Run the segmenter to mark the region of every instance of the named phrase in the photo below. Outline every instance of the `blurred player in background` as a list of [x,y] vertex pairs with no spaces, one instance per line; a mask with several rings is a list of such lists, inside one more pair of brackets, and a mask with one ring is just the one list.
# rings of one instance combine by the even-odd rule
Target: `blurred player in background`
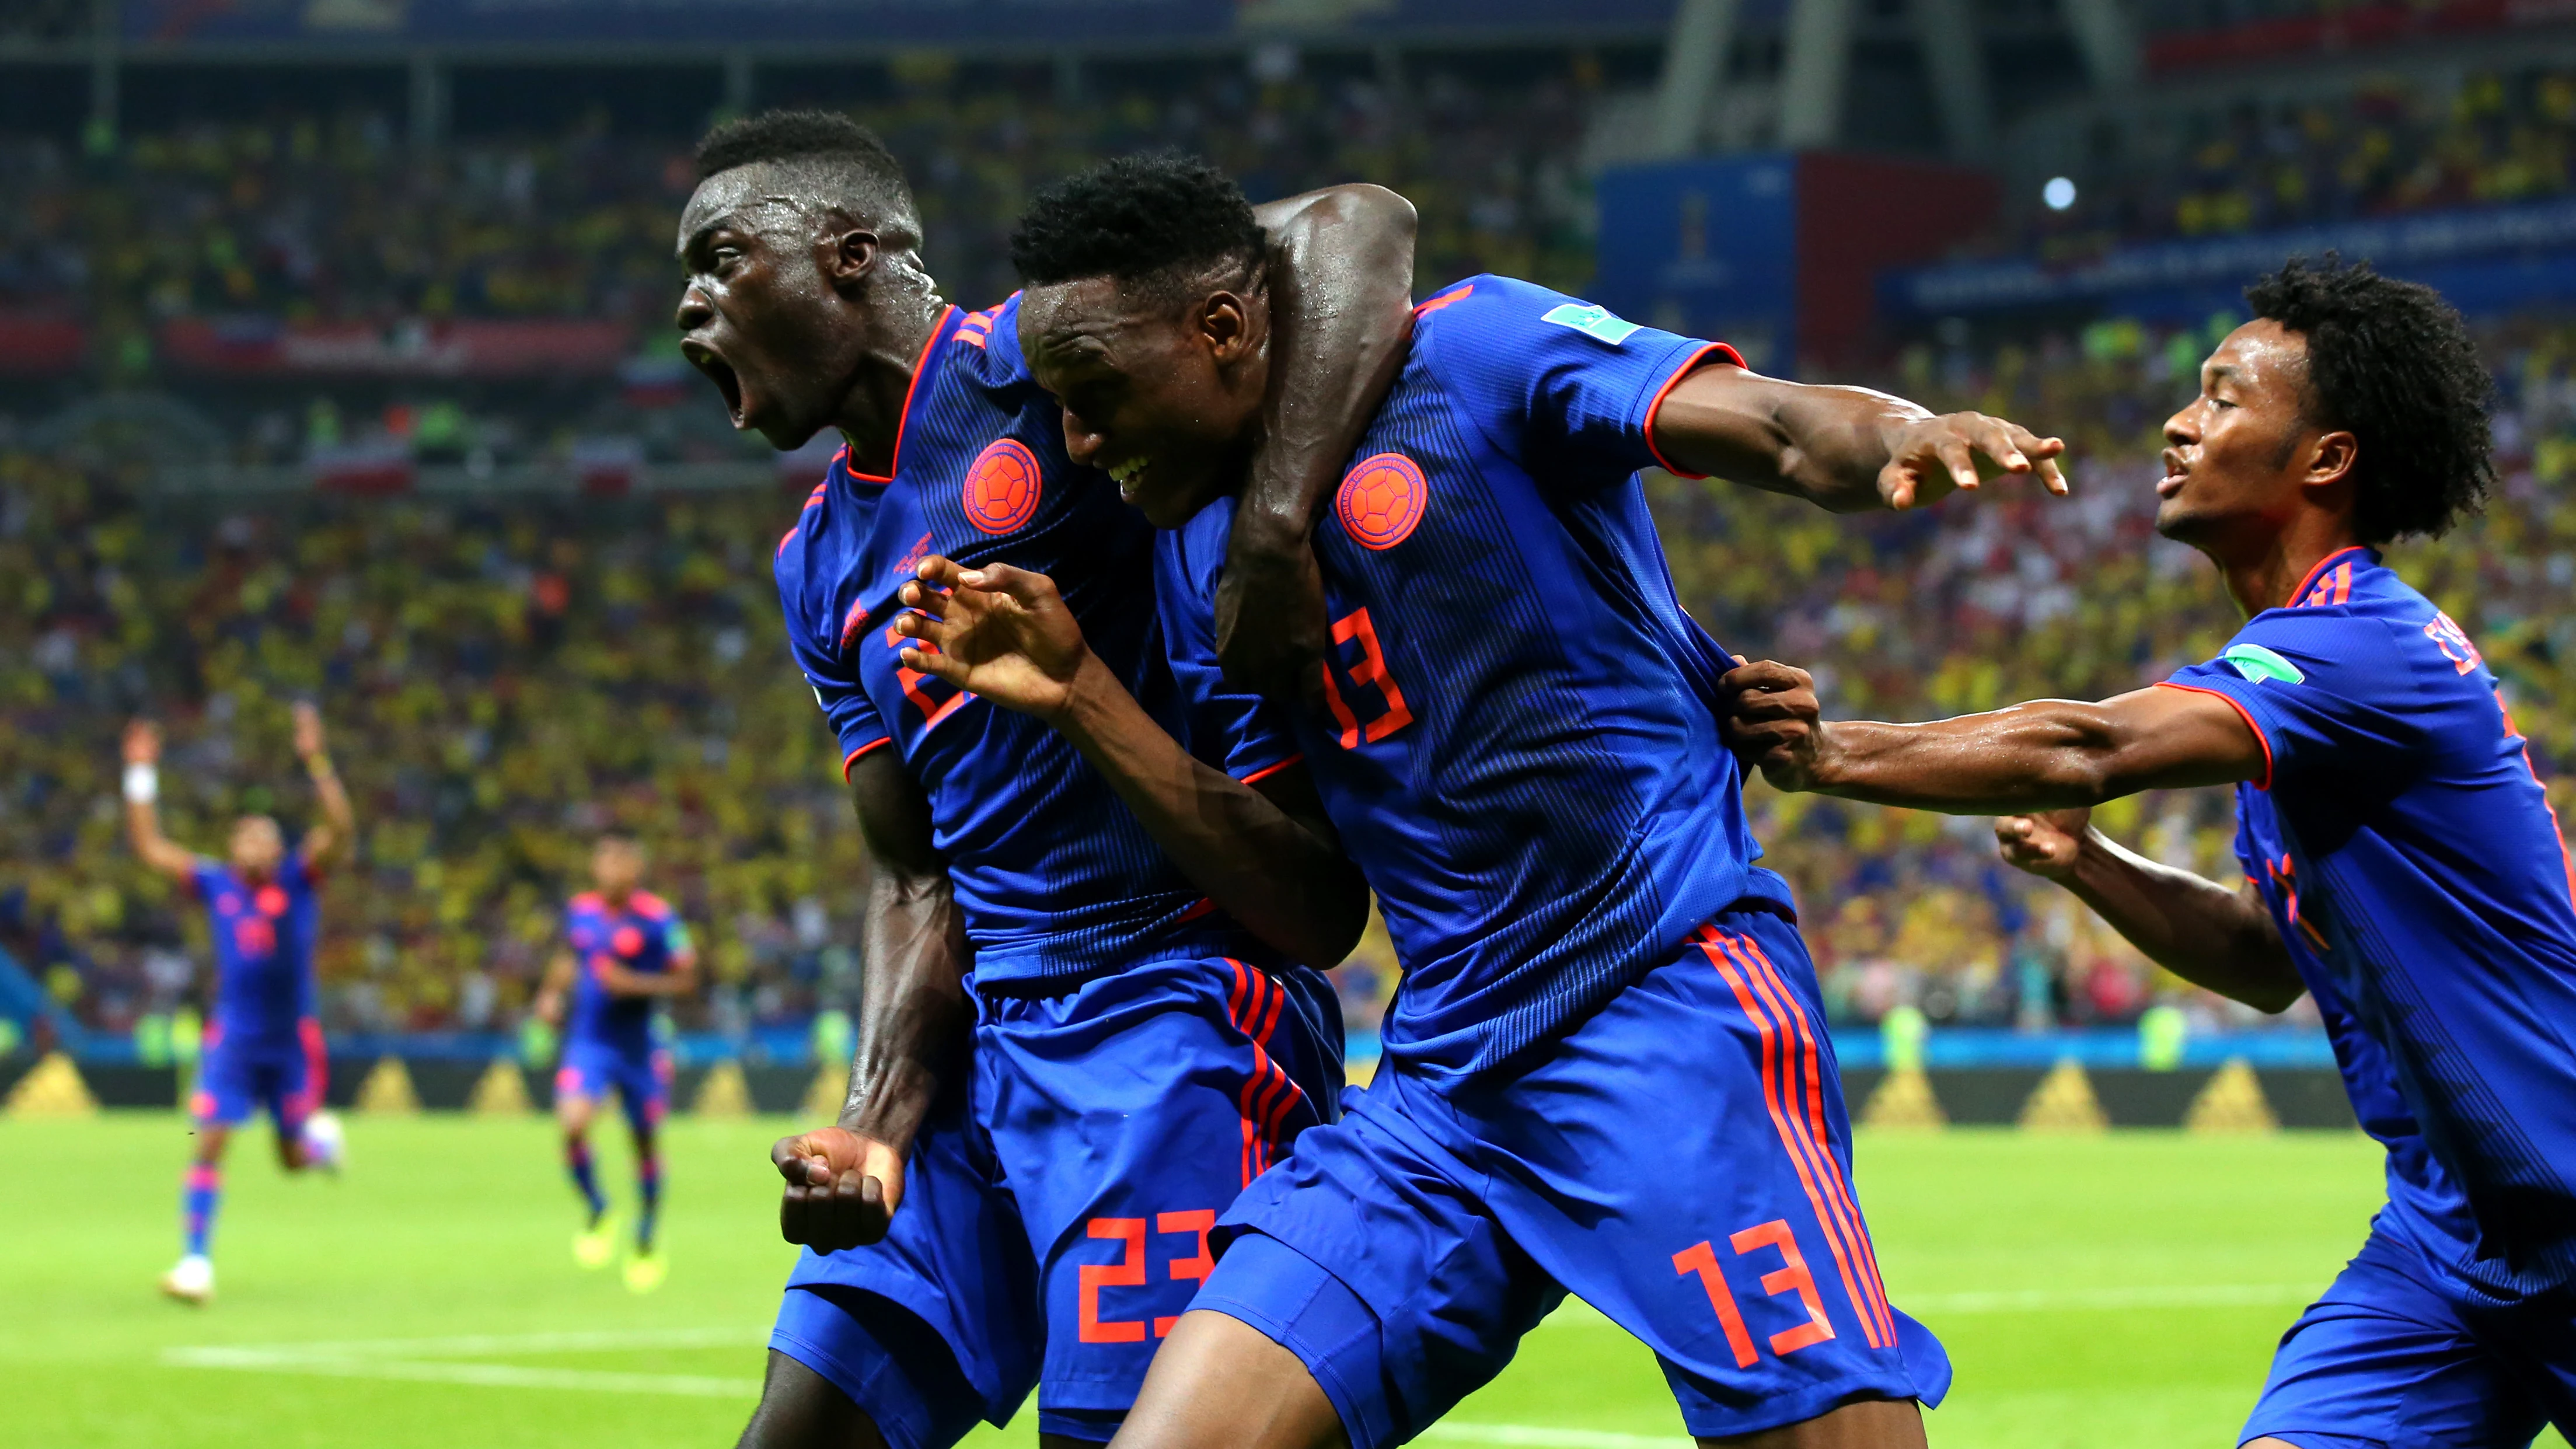
[[[1216,1266],[1164,1345],[1118,1444],[1368,1449],[1411,1441],[1511,1360],[1523,1336],[1572,1291],[1654,1348],[1693,1435],[1769,1445],[1915,1446],[1951,1375],[1941,1345],[1887,1302],[1850,1181],[1850,1138],[1815,983],[1784,880],[1755,866],[1734,760],[1718,745],[1715,684],[1727,658],[1679,609],[1637,474],[1653,465],[1736,478],[1842,511],[1928,502],[1992,469],[2056,478],[2058,443],[1973,412],[1938,417],[1884,393],[1781,382],[1748,372],[1730,349],[1637,326],[1547,289],[1488,274],[1421,304],[1406,365],[1353,452],[1334,508],[1311,533],[1336,649],[1296,732],[1337,835],[1374,888],[1406,976],[1387,1020],[1380,1073],[1219,1217]],[[1158,156],[1112,163],[1044,193],[1012,241],[1025,280],[1020,336],[1077,461],[1106,469],[1157,526],[1156,595],[1176,671],[1214,668],[1218,578],[1268,375],[1271,275],[1262,225],[1232,182],[1202,162]],[[1087,648],[1082,627],[1045,577],[930,557],[904,594],[905,665],[1050,722],[1207,878],[1259,883],[1264,864],[1320,847],[1246,788],[1189,762]]]
[[[762,1400],[742,1438],[753,1448],[951,1445],[981,1418],[1003,1424],[1035,1386],[1042,1445],[1107,1440],[1124,1417],[1153,1354],[1209,1266],[1205,1233],[1243,1185],[1337,1107],[1343,1049],[1338,1002],[1318,967],[1338,964],[1366,923],[1366,887],[1328,845],[1273,861],[1265,899],[1220,912],[1188,856],[1175,863],[1059,735],[901,664],[897,591],[932,550],[1057,569],[1102,658],[1199,751],[1191,769],[1241,779],[1272,814],[1313,818],[1312,791],[1294,745],[1254,698],[1219,689],[1212,669],[1176,679],[1156,641],[1149,529],[1105,475],[1067,462],[1056,412],[1020,356],[1015,297],[982,313],[947,306],[917,256],[921,223],[901,169],[874,136],[841,116],[790,112],[756,116],[711,134],[681,227],[683,351],[723,392],[738,424],[789,448],[832,426],[848,441],[776,550],[777,581],[793,654],[835,730],[871,869],[859,1035],[840,1124],[777,1143],[785,1236],[806,1245],[782,1298]],[[1274,203],[1283,288],[1309,285],[1313,306],[1283,318],[1280,407],[1261,459],[1300,488],[1334,471],[1400,350],[1409,308],[1412,208],[1379,188],[1340,188]]]
[[264,1106],[273,1121],[278,1158],[288,1171],[339,1167],[342,1144],[338,1120],[322,1110],[326,1059],[319,1018],[315,954],[323,864],[354,839],[353,808],[327,754],[319,712],[308,702],[293,706],[293,746],[304,763],[322,815],[290,850],[275,817],[246,814],[233,823],[223,864],[198,855],[163,836],[157,814],[159,734],[147,721],[130,724],[124,739],[126,821],[132,846],[145,864],[182,883],[207,911],[218,977],[213,1009],[189,1107],[197,1140],[183,1191],[183,1257],[160,1281],[165,1295],[199,1305],[213,1298],[214,1276],[209,1250],[229,1134]]
[[668,1266],[655,1238],[662,1181],[656,1131],[668,1108],[672,1063],[668,1049],[656,1040],[658,1003],[693,994],[698,985],[697,956],[686,927],[668,903],[640,886],[646,860],[641,842],[625,834],[605,834],[595,843],[591,864],[595,889],[572,898],[565,920],[566,947],[551,962],[534,1008],[543,1021],[563,1027],[563,1050],[555,1080],[554,1109],[563,1131],[566,1165],[588,1213],[574,1241],[575,1258],[585,1269],[603,1267],[615,1252],[615,1223],[608,1198],[599,1187],[587,1134],[596,1110],[613,1090],[618,1098],[633,1139],[638,1186],[634,1251],[623,1272],[629,1288],[643,1293],[661,1285]]
[[[2066,886],[2152,959],[2188,981],[2271,1013],[2313,994],[2362,1126],[2385,1145],[2388,1200],[2357,1257],[2284,1337],[2243,1438],[2253,1449],[2470,1448],[2530,1444],[2544,1420],[2576,1431],[2576,905],[2562,835],[2495,678],[2460,625],[2381,563],[2382,544],[2441,532],[2482,504],[2492,480],[2489,378],[2458,315],[2431,290],[2329,260],[2322,269],[2295,262],[2247,290],[2254,314],[2203,363],[2200,396],[2168,421],[2156,527],[2208,556],[2248,621],[2217,658],[2101,704],[2047,700],[1930,724],[1820,723],[1810,677],[1774,662],[1737,669],[1731,735],[1779,787],[1950,813],[1994,814],[2005,860]],[[2236,784],[2241,891],[2134,855],[2089,826],[2090,806],[2144,789]]]

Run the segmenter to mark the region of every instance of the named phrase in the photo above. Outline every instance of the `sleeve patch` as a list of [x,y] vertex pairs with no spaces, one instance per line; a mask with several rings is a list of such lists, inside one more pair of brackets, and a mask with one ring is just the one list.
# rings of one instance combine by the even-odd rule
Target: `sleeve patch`
[[2232,667],[2246,680],[2258,683],[2270,680],[2294,684],[2305,682],[2304,673],[2286,657],[2262,645],[2248,642],[2237,642],[2223,651],[2219,658]]
[[1641,328],[1614,315],[1598,305],[1569,302],[1558,306],[1544,314],[1540,320],[1583,333],[1612,347],[1620,346]]

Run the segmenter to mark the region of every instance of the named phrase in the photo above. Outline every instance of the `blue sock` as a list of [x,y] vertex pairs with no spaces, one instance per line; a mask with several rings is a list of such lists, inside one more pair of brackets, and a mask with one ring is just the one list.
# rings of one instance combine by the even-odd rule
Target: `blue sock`
[[183,1197],[184,1252],[191,1257],[206,1254],[221,1191],[221,1174],[219,1166],[209,1163],[192,1163],[185,1174]]
[[567,1138],[565,1148],[567,1167],[574,1184],[586,1202],[591,1223],[595,1225],[609,1205],[597,1185],[592,1156],[585,1138]]
[[652,1250],[661,1186],[661,1168],[657,1151],[647,1148],[640,1153],[638,1164],[638,1186],[641,1205],[637,1231],[638,1252],[649,1254]]

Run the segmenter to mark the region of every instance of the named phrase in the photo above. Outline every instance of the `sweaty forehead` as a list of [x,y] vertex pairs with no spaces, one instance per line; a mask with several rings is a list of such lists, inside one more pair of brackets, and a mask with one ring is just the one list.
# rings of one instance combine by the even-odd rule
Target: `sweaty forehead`
[[1114,278],[1100,277],[1030,287],[1021,304],[1022,333],[1032,355],[1063,363],[1089,359],[1108,360],[1142,332],[1167,319],[1141,302]]
[[2210,356],[2208,366],[2253,386],[2279,381],[2296,386],[2302,379],[2306,357],[2305,338],[2271,319],[2257,319],[2235,329]]
[[759,233],[771,232],[803,219],[815,205],[796,184],[795,175],[776,163],[754,163],[722,172],[701,182],[685,207],[678,228],[679,245],[684,249],[695,236],[721,222]]

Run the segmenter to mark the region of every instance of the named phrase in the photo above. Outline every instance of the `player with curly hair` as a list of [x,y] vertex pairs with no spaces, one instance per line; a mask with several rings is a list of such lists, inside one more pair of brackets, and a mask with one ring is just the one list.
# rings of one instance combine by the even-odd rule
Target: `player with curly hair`
[[[2157,685],[2099,703],[2041,701],[1933,724],[1821,723],[1808,676],[1771,662],[1737,669],[1731,735],[1780,787],[1953,813],[1994,814],[2005,860],[2067,887],[2158,963],[2186,979],[2271,1013],[2314,995],[2362,1126],[2385,1145],[2388,1198],[2358,1256],[2283,1338],[2265,1390],[2241,1436],[2248,1449],[2527,1445],[2545,1420],[2576,1429],[2576,985],[2576,899],[2561,834],[2497,682],[2463,628],[2381,562],[2382,544],[2439,532],[2479,507],[2492,483],[2488,377],[2457,314],[2433,291],[2330,258],[2321,267],[2294,261],[2247,291],[2254,313],[2203,364],[2200,395],[2167,422],[2157,528],[2209,556],[2248,621],[2219,654]],[[2235,783],[2242,891],[2135,856],[2088,825],[2090,806],[2141,790]]]

